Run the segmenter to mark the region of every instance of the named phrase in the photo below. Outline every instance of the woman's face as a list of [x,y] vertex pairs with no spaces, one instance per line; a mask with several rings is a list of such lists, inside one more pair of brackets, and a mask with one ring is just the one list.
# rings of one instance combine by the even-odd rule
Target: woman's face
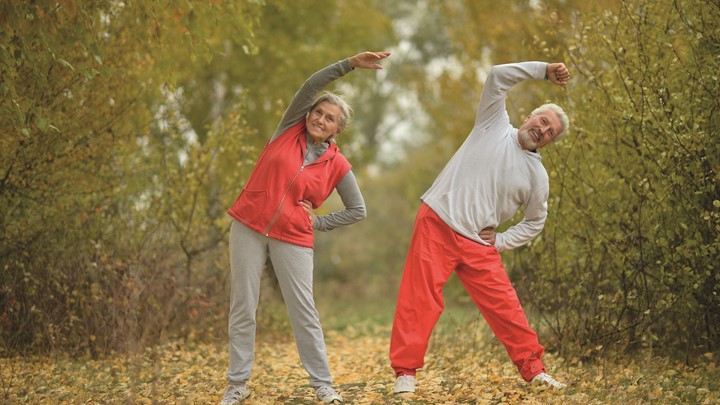
[[314,107],[308,114],[306,118],[306,124],[308,133],[316,145],[325,141],[330,137],[338,133],[341,110],[339,106],[323,101]]

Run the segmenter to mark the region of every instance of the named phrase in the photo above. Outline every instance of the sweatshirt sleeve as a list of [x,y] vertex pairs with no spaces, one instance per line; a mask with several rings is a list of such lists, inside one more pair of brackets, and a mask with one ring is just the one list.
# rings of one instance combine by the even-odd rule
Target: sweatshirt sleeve
[[341,226],[349,225],[360,221],[366,218],[366,209],[364,200],[356,180],[352,171],[349,171],[341,180],[336,187],[336,189],[346,209],[322,216],[317,216],[312,228],[322,231],[329,231]]
[[522,62],[517,63],[498,65],[492,67],[485,83],[478,108],[475,123],[476,127],[489,125],[493,120],[502,119],[509,123],[509,117],[506,110],[505,101],[507,92],[511,87],[520,82],[529,79],[544,79],[547,66],[547,62]]
[[549,194],[549,189],[547,181],[539,189],[524,205],[524,217],[522,221],[515,225],[509,228],[504,232],[496,234],[495,246],[498,252],[501,252],[519,247],[527,243],[538,235],[543,229],[548,213],[548,209],[547,202]]
[[275,132],[271,138],[270,142],[274,141],[277,137],[289,128],[302,120],[312,105],[317,95],[329,84],[353,70],[347,58],[328,66],[316,72],[309,77],[295,94],[291,102],[284,113],[282,118]]

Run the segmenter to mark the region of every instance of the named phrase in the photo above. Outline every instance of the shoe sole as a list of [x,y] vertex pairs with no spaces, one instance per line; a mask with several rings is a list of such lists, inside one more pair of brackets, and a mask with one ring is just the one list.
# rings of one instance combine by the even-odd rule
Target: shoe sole
[[568,385],[558,386],[544,382],[535,382],[531,384],[534,386],[548,389],[561,390],[565,389]]
[[343,399],[341,398],[335,398],[329,401],[322,399],[316,397],[317,400],[323,403],[330,404],[339,404],[344,403]]

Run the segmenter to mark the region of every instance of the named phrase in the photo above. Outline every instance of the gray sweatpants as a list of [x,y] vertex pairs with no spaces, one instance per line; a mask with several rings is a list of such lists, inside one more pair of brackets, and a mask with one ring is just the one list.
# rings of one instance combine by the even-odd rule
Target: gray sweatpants
[[295,337],[297,347],[302,363],[310,376],[310,385],[314,387],[332,384],[327,358],[325,342],[318,314],[313,297],[313,249],[271,239],[250,229],[234,219],[231,225],[229,246],[231,271],[231,292],[229,318],[229,368],[227,378],[230,383],[244,382],[250,379],[253,364],[256,327],[256,311],[259,299],[261,274],[269,254],[287,307]]

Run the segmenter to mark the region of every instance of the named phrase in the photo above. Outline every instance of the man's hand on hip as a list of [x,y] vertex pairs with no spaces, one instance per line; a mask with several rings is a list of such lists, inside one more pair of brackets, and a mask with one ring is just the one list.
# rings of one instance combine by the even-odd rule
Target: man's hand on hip
[[487,227],[480,231],[479,234],[480,238],[489,244],[494,246],[496,238],[496,233],[493,227]]

